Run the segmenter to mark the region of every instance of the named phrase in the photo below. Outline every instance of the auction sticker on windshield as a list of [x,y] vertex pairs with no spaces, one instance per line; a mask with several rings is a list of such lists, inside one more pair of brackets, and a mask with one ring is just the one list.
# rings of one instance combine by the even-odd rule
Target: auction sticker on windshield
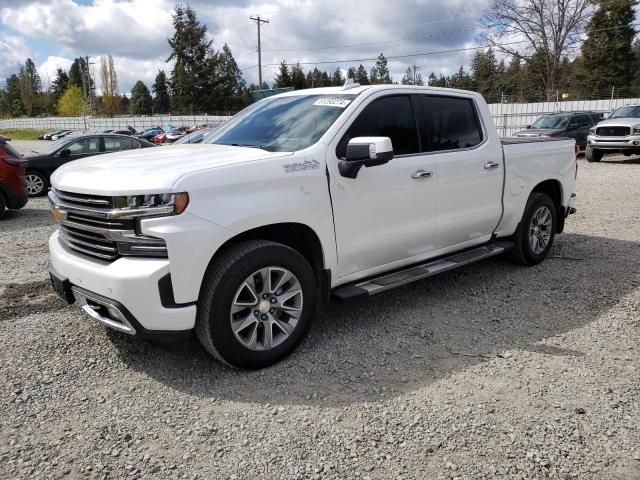
[[352,101],[347,99],[333,98],[322,98],[317,100],[312,104],[315,106],[328,106],[333,107],[344,108]]

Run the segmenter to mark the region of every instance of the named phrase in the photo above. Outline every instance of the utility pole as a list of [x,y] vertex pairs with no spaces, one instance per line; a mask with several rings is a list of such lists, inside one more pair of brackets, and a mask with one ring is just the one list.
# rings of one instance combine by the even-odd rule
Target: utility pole
[[420,67],[419,67],[414,64],[411,67],[413,71],[413,85],[416,85],[417,77],[416,72]]
[[262,79],[261,56],[261,23],[269,23],[269,20],[261,19],[259,15],[255,17],[250,17],[251,20],[255,21],[257,25],[258,41],[258,57],[259,79],[259,89],[262,89]]

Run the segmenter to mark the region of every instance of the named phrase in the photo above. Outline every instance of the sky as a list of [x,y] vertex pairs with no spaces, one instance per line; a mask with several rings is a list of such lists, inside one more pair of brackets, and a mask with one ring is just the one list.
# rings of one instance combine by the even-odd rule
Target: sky
[[[474,47],[481,32],[479,20],[490,0],[278,0],[267,2],[248,0],[196,0],[189,2],[205,25],[216,49],[228,43],[247,83],[258,83],[257,26],[248,17],[258,15],[270,21],[262,25],[263,79],[271,85],[280,61],[308,63],[303,69],[333,70],[363,63],[368,71],[373,65],[375,58],[381,53],[388,57],[392,78],[399,82],[409,66],[415,64],[425,79],[432,73],[449,75],[463,65],[468,68],[474,50],[399,58],[391,58],[415,54],[467,49]],[[129,92],[136,80],[143,80],[150,88],[158,69],[171,70],[166,60],[170,54],[167,39],[172,33],[171,14],[177,2],[162,0],[0,0],[0,85],[4,86],[7,76],[16,72],[29,56],[37,66],[45,88],[54,78],[57,67],[67,70],[75,57],[88,55],[93,63],[97,87],[100,91],[99,64],[101,55],[112,54],[120,92]]]

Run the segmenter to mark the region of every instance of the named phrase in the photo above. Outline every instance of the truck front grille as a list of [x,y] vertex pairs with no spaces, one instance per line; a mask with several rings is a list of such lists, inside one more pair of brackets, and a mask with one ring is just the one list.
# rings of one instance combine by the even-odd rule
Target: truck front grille
[[167,257],[167,252],[164,240],[136,233],[136,220],[132,218],[110,218],[108,213],[117,207],[114,197],[97,196],[73,193],[52,189],[50,193],[50,201],[57,208],[65,212],[64,217],[59,224],[60,240],[65,247],[81,254],[109,262],[113,261],[123,256],[138,256]]
[[596,134],[599,136],[629,136],[631,132],[630,127],[616,126],[603,126],[596,128]]

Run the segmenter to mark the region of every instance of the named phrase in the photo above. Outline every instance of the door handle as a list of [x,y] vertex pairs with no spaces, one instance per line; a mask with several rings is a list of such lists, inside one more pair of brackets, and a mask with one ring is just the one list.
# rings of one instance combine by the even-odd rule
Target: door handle
[[499,163],[490,161],[485,164],[484,167],[485,170],[495,169],[499,167]]
[[415,179],[428,178],[432,176],[433,172],[420,169],[412,174],[411,178]]

